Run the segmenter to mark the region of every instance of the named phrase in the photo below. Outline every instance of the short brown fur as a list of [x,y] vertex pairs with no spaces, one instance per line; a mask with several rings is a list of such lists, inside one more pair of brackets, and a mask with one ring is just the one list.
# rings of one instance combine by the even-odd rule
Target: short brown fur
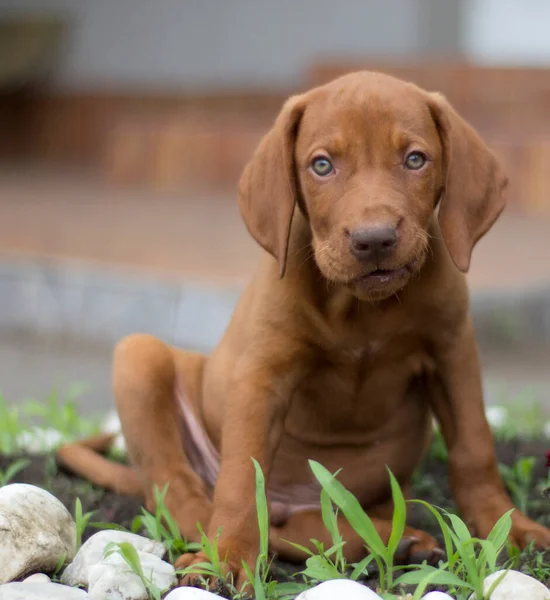
[[[253,457],[261,463],[270,487],[287,492],[294,503],[315,503],[319,494],[306,459],[316,459],[332,471],[342,468],[340,479],[370,513],[383,539],[391,534],[388,465],[406,491],[429,442],[433,414],[439,420],[448,448],[452,491],[462,513],[477,534],[485,537],[499,517],[513,506],[499,478],[491,431],[485,418],[476,342],[470,317],[465,276],[473,247],[504,209],[506,180],[492,152],[442,97],[380,73],[353,73],[289,100],[244,172],[240,186],[240,207],[249,231],[266,252],[221,341],[209,357],[175,349],[148,335],[131,335],[117,345],[114,362],[115,398],[133,467],[122,473],[97,454],[98,440],[62,447],[58,457],[76,471],[116,490],[143,495],[151,507],[153,486],[170,483],[166,501],[184,535],[196,540],[198,520],[212,537],[221,525],[220,549],[239,584],[244,581],[241,558],[252,564],[258,552]],[[202,427],[222,457],[219,475],[213,492],[193,470],[183,450],[177,394],[184,390]],[[319,510],[311,509],[274,517],[270,536],[272,549],[289,558],[300,558],[299,553],[280,539],[306,544],[323,536]],[[359,246],[361,261],[349,250],[356,231],[388,227],[398,240],[390,252],[370,255],[369,245]],[[550,531],[515,510],[511,539],[522,547],[529,539],[544,547],[550,544]],[[437,556],[436,542],[425,533],[408,528],[402,556],[412,560]],[[361,542],[342,519],[348,558],[355,561],[365,553]],[[312,161],[320,155],[330,160],[335,171],[324,177],[313,172]],[[417,171],[403,166],[411,152],[421,152],[427,162]],[[202,554],[182,556],[177,566],[186,566],[205,559]]]

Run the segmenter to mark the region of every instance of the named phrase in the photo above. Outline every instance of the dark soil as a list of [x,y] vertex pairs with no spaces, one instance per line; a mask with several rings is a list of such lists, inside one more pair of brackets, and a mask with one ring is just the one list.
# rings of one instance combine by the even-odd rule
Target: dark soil
[[[116,523],[131,530],[132,521],[141,511],[141,504],[138,499],[120,496],[111,492],[96,488],[87,482],[77,478],[59,468],[52,456],[29,456],[31,464],[16,475],[12,482],[29,483],[45,488],[58,498],[74,515],[75,499],[80,498],[84,512],[95,511],[91,522]],[[517,440],[496,443],[496,449],[499,462],[511,466],[521,457],[534,456],[537,460],[533,475],[533,482],[529,495],[528,512],[529,516],[550,527],[550,500],[544,496],[544,484],[548,471],[545,465],[545,454],[550,444],[544,441]],[[414,496],[437,506],[455,512],[456,508],[451,498],[447,474],[447,466],[444,461],[429,457],[415,476]],[[414,504],[409,523],[430,533],[437,539],[442,540],[438,526],[432,516],[423,508]],[[277,579],[285,579],[290,574],[299,571],[303,567],[274,561],[274,574]],[[0,455],[0,469],[5,470],[17,457]],[[88,526],[83,538],[85,540],[98,530]],[[524,571],[529,572],[529,559],[524,557],[522,566]],[[542,562],[550,564],[550,551],[548,551]],[[369,585],[374,585],[375,581],[368,581]],[[550,588],[550,580],[545,582]]]
[[[531,440],[516,439],[505,442],[501,441],[496,443],[496,452],[498,462],[512,467],[520,457],[534,457],[536,461],[532,476],[532,485],[529,492],[529,516],[534,519],[550,527],[550,500],[545,497],[543,481],[547,479],[546,459],[545,454],[550,447],[550,442],[543,440]],[[415,497],[456,513],[457,509],[451,497],[448,477],[448,468],[446,462],[430,457],[425,460],[415,479],[414,486],[414,493]],[[418,506],[411,516],[410,524],[427,531],[437,538],[441,539],[438,528],[433,519]]]
[[[75,501],[79,497],[81,501],[83,513],[95,511],[90,522],[114,523],[131,530],[132,521],[141,511],[141,501],[135,498],[124,496],[95,487],[88,482],[78,478],[58,467],[53,456],[36,455],[10,456],[0,455],[0,469],[3,471],[18,458],[28,458],[32,463],[15,476],[10,483],[25,483],[39,486],[47,490],[62,502],[74,516]],[[98,531],[89,526],[83,536],[83,542]]]

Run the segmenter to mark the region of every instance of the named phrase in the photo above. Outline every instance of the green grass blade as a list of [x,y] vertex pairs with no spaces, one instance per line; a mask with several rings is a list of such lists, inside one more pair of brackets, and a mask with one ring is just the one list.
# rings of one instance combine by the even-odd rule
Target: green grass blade
[[132,570],[143,580],[145,580],[145,577],[141,563],[138,553],[134,546],[128,542],[122,542],[118,544],[122,555],[125,560]]
[[170,535],[174,540],[178,540],[182,539],[180,530],[171,514],[165,506],[163,513],[163,517],[167,525]]
[[310,557],[306,561],[306,569],[302,572],[306,576],[319,581],[325,581],[335,579],[342,579],[346,576],[339,572],[332,562],[320,555],[315,555]]
[[443,535],[446,555],[447,555],[447,559],[453,568],[454,546],[449,526],[448,526],[438,508],[422,500],[418,500],[410,500],[411,503],[416,503],[421,505],[428,509],[436,519]]
[[477,542],[481,549],[477,561],[477,569],[480,574],[480,577],[484,578],[487,574],[487,566],[490,573],[495,570],[498,557],[498,554],[494,545],[488,540],[481,539]]
[[484,599],[485,600],[485,598],[489,599],[491,598],[494,591],[499,585],[507,574],[510,569],[511,568],[508,568],[498,577],[496,579],[491,585],[487,591],[487,594],[483,597]]
[[322,489],[321,494],[321,510],[323,522],[332,539],[333,545],[338,543],[343,540],[339,531],[336,512],[334,510],[329,496],[325,489]]
[[252,460],[255,468],[256,486],[256,503],[258,524],[260,535],[260,554],[267,557],[268,553],[269,535],[269,522],[268,509],[265,488],[265,480],[263,472],[258,462],[253,457]]
[[15,461],[8,466],[3,474],[2,479],[2,485],[6,485],[20,472],[25,469],[31,464],[30,459],[22,458]]
[[305,583],[291,582],[284,582],[278,584],[275,589],[273,593],[273,598],[277,600],[282,599],[294,600],[299,594],[305,591],[311,587],[310,585]]
[[402,538],[405,528],[407,508],[405,500],[399,484],[390,469],[388,468],[392,492],[392,496],[394,504],[394,508],[392,522],[392,531],[388,543],[388,552],[391,557],[393,557],[397,549],[399,543]]
[[349,576],[350,579],[355,581],[362,575],[367,574],[369,565],[374,559],[373,555],[369,554],[363,559],[360,562],[353,565],[353,570]]
[[255,572],[252,572],[251,568],[245,561],[241,561],[242,568],[245,572],[247,580],[254,589],[254,598],[258,600],[266,600],[265,592],[262,583],[261,579],[258,573],[258,564],[256,567]]
[[406,572],[395,580],[395,585],[403,584],[406,585],[418,585],[425,581],[434,585],[441,585],[462,587],[464,586],[468,587],[468,584],[463,581],[456,575],[443,568],[438,568],[428,565],[424,565],[416,570]]
[[512,527],[512,519],[511,514],[516,509],[511,509],[504,514],[497,522],[487,537],[487,540],[493,544],[497,552],[500,552],[506,543]]
[[264,569],[265,561],[264,557],[260,554],[257,560],[255,571],[254,584],[254,594],[255,600],[267,600],[265,591],[263,578],[262,574],[267,569]]
[[413,596],[413,600],[420,600],[421,597],[428,585],[445,585],[458,587],[458,589],[464,588],[473,589],[469,584],[464,582],[458,577],[452,573],[449,572],[442,569],[436,569],[434,573],[425,577],[418,585]]
[[453,529],[459,541],[463,543],[469,542],[473,538],[467,526],[461,518],[454,514],[446,512],[446,515],[449,519],[451,523]]
[[302,545],[286,540],[281,540],[288,544],[301,551],[305,554],[310,555],[308,556],[313,556],[314,554],[310,549]]
[[483,579],[479,571],[475,551],[475,545],[476,541],[473,537],[468,540],[461,541],[455,532],[451,530],[451,535],[455,542],[457,552],[465,570],[467,579],[473,586],[479,598],[482,597],[482,587]]
[[310,460],[309,464],[315,476],[321,485],[326,491],[332,500],[340,509],[350,524],[364,541],[369,548],[378,555],[386,559],[388,555],[386,548],[370,518],[366,515],[357,499],[324,467],[320,463]]
[[105,530],[112,530],[117,531],[130,532],[128,529],[120,525],[111,523],[103,522],[93,522],[88,525],[94,529]]
[[83,516],[81,500],[77,496],[75,503],[75,513],[76,535],[76,550],[80,549],[81,545],[83,529],[85,528],[86,524],[83,524]]
[[52,574],[51,577],[54,582],[59,579],[59,575],[64,566],[67,561],[67,553],[63,553],[56,564]]
[[335,544],[325,551],[324,550],[324,555],[328,557],[330,557],[334,554],[336,554],[340,552],[344,546],[345,545],[345,541],[341,541],[341,542]]

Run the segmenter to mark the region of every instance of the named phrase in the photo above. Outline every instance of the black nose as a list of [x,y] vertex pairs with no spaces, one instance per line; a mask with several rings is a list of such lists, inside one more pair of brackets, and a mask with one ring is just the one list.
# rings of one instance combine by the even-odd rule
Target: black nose
[[378,259],[393,250],[397,244],[398,236],[395,227],[388,225],[378,225],[367,227],[359,228],[351,232],[350,237],[350,248],[353,255],[359,260],[364,261]]

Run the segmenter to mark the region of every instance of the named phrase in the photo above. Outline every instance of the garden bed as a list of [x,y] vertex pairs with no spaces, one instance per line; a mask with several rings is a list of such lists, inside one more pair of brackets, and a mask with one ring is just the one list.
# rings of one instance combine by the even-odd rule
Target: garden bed
[[[134,498],[124,497],[98,488],[59,469],[52,455],[0,456],[0,470],[4,474],[16,459],[26,459],[29,463],[11,479],[12,483],[17,482],[33,484],[45,488],[54,495],[74,514],[76,498],[80,499],[84,512],[94,511],[91,522],[113,523],[131,529],[133,520],[141,511],[141,502]],[[514,439],[497,439],[496,446],[498,459],[515,502],[523,508],[531,517],[550,527],[550,500],[544,495],[548,482],[548,470],[545,464],[545,456],[549,443],[545,440]],[[415,477],[414,486],[415,497],[425,500],[431,504],[454,512],[456,508],[451,500],[444,449],[436,438],[429,455]],[[550,587],[550,553],[523,553],[515,568],[524,571]],[[415,504],[409,523],[426,531],[442,542],[441,531],[437,523],[427,510]],[[272,573],[277,580],[288,580],[292,574],[303,569],[303,565],[292,565],[274,560]],[[83,535],[84,540],[98,530],[89,525]],[[366,583],[375,590],[377,586],[376,576],[371,576]],[[439,585],[430,589],[446,589]]]

